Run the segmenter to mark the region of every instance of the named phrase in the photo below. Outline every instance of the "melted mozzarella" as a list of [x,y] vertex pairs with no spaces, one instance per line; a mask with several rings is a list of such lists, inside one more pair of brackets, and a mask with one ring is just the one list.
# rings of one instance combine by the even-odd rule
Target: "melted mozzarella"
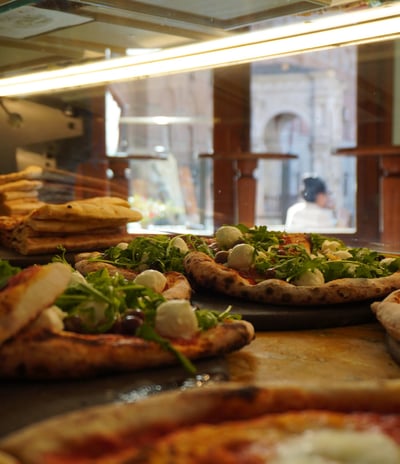
[[198,323],[194,310],[189,301],[176,299],[165,302],[158,306],[155,318],[155,329],[160,335],[173,338],[177,337],[189,339],[199,330]]
[[301,274],[295,279],[293,280],[293,284],[297,285],[298,286],[318,286],[323,285],[325,281],[324,277],[322,273],[319,269],[315,268],[316,269],[308,270],[306,271]]
[[149,269],[142,272],[134,279],[134,283],[139,284],[137,285],[142,285],[151,289],[160,294],[164,289],[166,285],[167,281],[166,277],[160,272],[156,270]]
[[253,263],[254,259],[254,254],[255,250],[254,247],[248,244],[238,244],[232,248],[232,249],[229,253],[227,262],[227,266],[238,270],[242,270],[249,269]]
[[391,438],[379,432],[343,430],[335,430],[316,430],[308,431],[301,435],[289,439],[281,443],[277,448],[276,456],[270,461],[270,464],[378,464],[398,464],[400,461],[400,452],[399,448]]
[[215,236],[217,244],[221,249],[227,249],[231,248],[240,241],[243,237],[242,233],[237,227],[231,226],[222,226],[216,230]]
[[35,319],[30,328],[31,330],[38,331],[42,331],[49,330],[55,332],[60,332],[63,330],[64,326],[63,320],[65,316],[65,314],[61,309],[56,306],[51,306],[41,312],[37,319]]

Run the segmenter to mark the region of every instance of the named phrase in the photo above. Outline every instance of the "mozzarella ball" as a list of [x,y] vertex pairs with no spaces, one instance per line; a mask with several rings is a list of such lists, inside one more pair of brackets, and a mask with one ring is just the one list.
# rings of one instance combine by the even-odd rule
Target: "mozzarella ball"
[[323,285],[325,281],[324,277],[322,273],[319,269],[309,269],[301,274],[295,279],[291,282],[295,285],[300,286],[318,286]]
[[254,247],[248,244],[239,244],[234,246],[228,255],[227,266],[239,270],[249,269],[253,263],[254,259],[254,251],[255,251]]
[[243,236],[241,231],[237,227],[231,226],[222,226],[216,231],[215,236],[218,247],[222,249],[227,249],[232,248],[236,244],[242,240]]
[[178,236],[177,236],[173,238],[172,238],[169,244],[169,248],[173,248],[172,247],[179,249],[182,253],[186,253],[190,250],[189,249],[184,239]]
[[160,272],[156,270],[151,269],[147,269],[139,274],[134,280],[135,284],[142,285],[151,289],[160,294],[164,289],[166,285],[167,281],[166,277]]
[[397,259],[393,257],[387,257],[385,258],[380,261],[380,265],[384,267],[389,265]]
[[331,255],[339,260],[345,260],[351,258],[352,258],[352,254],[349,251],[345,250],[339,250],[332,252]]
[[324,240],[324,241],[321,246],[321,250],[323,253],[332,252],[337,250],[342,246],[341,243],[335,240]]
[[117,244],[116,247],[122,250],[126,250],[128,248],[129,244],[126,242],[121,242]]
[[160,335],[172,338],[176,338],[176,337],[188,339],[192,337],[199,329],[197,318],[193,308],[188,300],[176,300],[178,299],[165,302],[158,306],[155,318],[155,329]]

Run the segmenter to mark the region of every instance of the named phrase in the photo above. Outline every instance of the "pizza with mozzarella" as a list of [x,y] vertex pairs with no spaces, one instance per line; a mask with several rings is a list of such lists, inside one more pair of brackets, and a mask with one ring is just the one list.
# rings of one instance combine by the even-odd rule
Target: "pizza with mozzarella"
[[228,464],[233,463],[248,464],[351,463],[374,464],[378,463],[393,464],[400,462],[400,386],[398,381],[376,383],[346,384],[322,388],[315,386],[299,387],[293,386],[267,387],[229,383],[193,389],[160,393],[133,403],[96,406],[49,419],[16,432],[0,440],[0,450],[21,464],[111,463],[116,464]]
[[120,274],[109,275],[107,268],[90,273],[85,277],[63,262],[54,262],[46,265],[30,267],[10,276],[0,293],[0,378],[82,378],[118,372],[125,372],[180,363],[190,372],[196,372],[192,360],[221,355],[241,348],[252,341],[254,334],[253,326],[236,315],[230,315],[229,310],[218,312],[193,307],[188,299],[174,297],[181,292],[181,279],[171,272],[165,276],[156,270],[147,270],[139,274],[133,282]]
[[238,226],[223,226],[216,231],[213,244],[209,246],[213,253],[206,253],[202,250],[192,250],[185,255],[184,262],[185,273],[196,289],[211,290],[229,296],[262,303],[303,306],[334,304],[381,299],[400,287],[400,258],[395,256],[388,257],[376,251],[364,247],[356,248],[346,246],[341,240],[327,237],[317,234],[293,234],[282,232],[270,231],[264,226],[250,228],[240,225]]

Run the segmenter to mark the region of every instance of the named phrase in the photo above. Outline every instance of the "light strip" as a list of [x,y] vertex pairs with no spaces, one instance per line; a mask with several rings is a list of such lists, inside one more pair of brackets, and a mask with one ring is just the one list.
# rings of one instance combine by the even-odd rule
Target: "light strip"
[[165,50],[137,56],[128,56],[50,71],[41,72],[0,79],[0,96],[26,95],[87,86],[104,84],[123,80],[136,79],[235,64],[324,49],[339,46],[383,40],[400,37],[400,3],[392,3],[379,7],[371,8],[349,13],[343,13],[328,17],[280,27],[240,34],[225,38]]

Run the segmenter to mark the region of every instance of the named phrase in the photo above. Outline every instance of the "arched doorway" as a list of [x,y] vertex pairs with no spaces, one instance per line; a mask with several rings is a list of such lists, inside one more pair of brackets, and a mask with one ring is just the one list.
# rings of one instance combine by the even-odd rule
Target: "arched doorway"
[[300,115],[290,112],[282,112],[272,117],[265,126],[263,134],[263,141],[267,151],[294,154],[298,156],[297,160],[282,161],[267,161],[261,163],[257,174],[258,182],[257,205],[257,223],[274,224],[283,224],[287,208],[296,201],[299,190],[299,180],[304,172],[313,171],[312,135],[308,124]]

